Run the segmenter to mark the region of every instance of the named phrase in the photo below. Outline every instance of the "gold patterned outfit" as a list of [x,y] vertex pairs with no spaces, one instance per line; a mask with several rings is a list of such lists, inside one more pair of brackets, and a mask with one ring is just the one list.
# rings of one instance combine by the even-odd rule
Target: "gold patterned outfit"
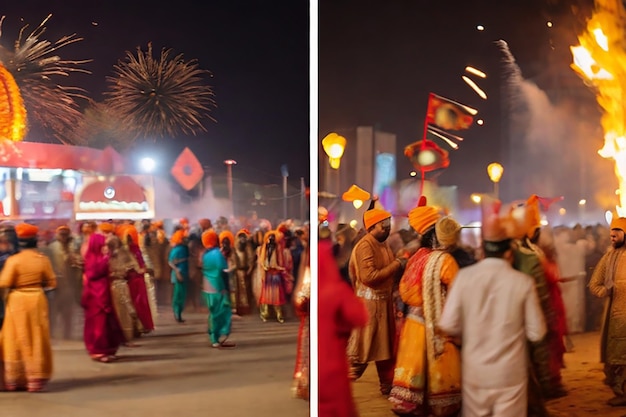
[[624,387],[626,380],[626,245],[622,247],[608,251],[599,261],[592,275],[589,285],[590,292],[597,297],[606,298],[605,311],[601,337],[601,362],[605,364],[606,382],[618,397],[625,397]]
[[125,247],[121,246],[115,250],[115,253],[110,257],[109,261],[110,275],[112,280],[110,286],[113,306],[125,339],[127,343],[145,331],[138,317],[133,303],[127,279],[128,272],[131,270],[140,270],[139,265],[136,259]]

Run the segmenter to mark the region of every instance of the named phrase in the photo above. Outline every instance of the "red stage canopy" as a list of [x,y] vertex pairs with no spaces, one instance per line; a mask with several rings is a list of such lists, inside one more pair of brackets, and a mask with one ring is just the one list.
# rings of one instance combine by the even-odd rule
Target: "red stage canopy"
[[108,147],[103,150],[79,146],[30,142],[22,142],[3,143],[0,158],[0,166],[45,169],[66,169],[103,174],[124,173],[124,158],[112,148]]

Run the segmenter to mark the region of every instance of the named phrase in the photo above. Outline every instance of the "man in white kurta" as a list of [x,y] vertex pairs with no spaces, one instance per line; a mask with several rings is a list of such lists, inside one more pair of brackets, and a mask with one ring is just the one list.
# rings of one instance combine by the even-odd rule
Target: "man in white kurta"
[[536,292],[534,282],[531,277],[512,268],[508,240],[498,242],[484,242],[484,249],[486,258],[474,265],[461,269],[447,298],[439,324],[441,330],[460,341],[462,348],[462,413],[463,417],[482,416],[527,416],[528,357],[527,340],[540,341],[546,333],[546,326]]

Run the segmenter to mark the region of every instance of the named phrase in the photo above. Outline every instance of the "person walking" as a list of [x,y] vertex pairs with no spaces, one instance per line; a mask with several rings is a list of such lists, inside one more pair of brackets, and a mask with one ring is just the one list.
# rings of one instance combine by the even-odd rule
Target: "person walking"
[[376,362],[381,394],[389,395],[392,386],[395,360],[395,344],[396,334],[392,293],[396,276],[401,274],[407,262],[406,258],[396,257],[385,242],[389,236],[391,228],[391,213],[377,208],[372,208],[364,213],[364,225],[367,232],[358,242],[353,249],[349,264],[349,273],[357,296],[365,303],[370,319],[366,326],[354,330],[349,341],[347,352],[350,362],[350,378],[356,380],[361,377],[370,362]]
[[439,319],[446,297],[459,270],[459,266],[450,252],[458,245],[461,227],[452,217],[441,217],[435,207],[421,206],[409,211],[409,224],[420,234],[422,247],[411,257],[401,280],[399,289],[402,299],[408,306],[408,313],[401,332],[394,377],[393,387],[389,398],[394,412],[400,415],[419,415],[452,416],[457,414],[461,406],[461,374],[460,353],[457,347],[449,341],[445,334],[435,332],[435,326]]
[[484,206],[482,229],[484,259],[460,270],[448,295],[437,328],[451,337],[461,347],[462,363],[462,415],[466,417],[499,416],[526,416],[528,405],[528,341],[535,342],[542,340],[547,331],[533,279],[529,276],[512,268],[513,255],[511,241],[496,215],[500,202],[496,202],[493,209]]
[[626,359],[624,355],[626,348],[626,247],[625,242],[626,218],[621,217],[612,219],[610,226],[611,249],[601,258],[593,273],[589,283],[589,290],[594,296],[607,299],[600,343],[601,362],[604,363],[605,382],[612,390],[616,396],[607,401],[610,406],[626,406]]
[[179,323],[184,323],[185,321],[182,317],[182,313],[184,309],[186,300],[189,281],[189,250],[187,245],[184,241],[184,230],[176,230],[170,239],[171,249],[168,258],[168,263],[171,268],[171,283],[173,284],[172,301],[172,307],[175,320]]
[[108,249],[106,245],[106,237],[100,233],[92,233],[89,238],[84,258],[84,276],[85,280],[82,293],[81,304],[84,310],[84,340],[86,348],[91,358],[96,361],[108,363],[116,359],[115,355],[119,347],[125,340],[113,307],[110,288],[109,260]]
[[15,227],[21,251],[8,258],[0,274],[0,287],[10,290],[6,300],[5,316],[0,341],[0,356],[4,363],[4,384],[7,391],[26,389],[30,392],[43,391],[54,370],[50,335],[48,302],[43,290],[56,288],[56,277],[49,259],[37,250],[38,226],[22,223]]
[[232,314],[227,272],[228,266],[226,260],[220,251],[218,235],[213,229],[205,231],[202,235],[202,242],[206,250],[202,257],[203,285],[203,293],[209,310],[208,327],[208,331],[212,348],[232,348],[236,346],[234,342],[227,340],[230,335],[232,320]]

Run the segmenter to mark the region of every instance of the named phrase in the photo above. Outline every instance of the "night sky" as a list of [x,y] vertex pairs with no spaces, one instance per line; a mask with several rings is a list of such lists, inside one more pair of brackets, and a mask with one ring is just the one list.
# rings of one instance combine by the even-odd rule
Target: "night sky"
[[[42,38],[53,41],[74,32],[85,40],[59,50],[58,55],[65,59],[93,59],[84,67],[91,71],[90,75],[74,74],[63,84],[84,87],[92,98],[99,100],[106,88],[105,77],[113,75],[113,67],[129,51],[135,53],[138,46],[146,50],[148,42],[152,42],[155,56],[164,47],[183,54],[185,60],[198,59],[200,68],[211,71],[213,76],[209,83],[213,86],[218,107],[211,114],[217,121],[204,120],[208,132],[200,132],[197,137],[181,137],[163,140],[162,145],[145,147],[167,166],[186,145],[197,155],[202,164],[210,166],[216,175],[224,175],[226,170],[222,162],[226,159],[235,159],[238,163],[233,170],[234,178],[259,184],[281,184],[281,164],[289,165],[289,183],[298,188],[301,176],[309,183],[309,26],[308,1],[277,1],[231,0],[204,2],[190,1],[162,2],[133,0],[127,1],[86,2],[73,0],[51,1],[23,0],[2,3],[0,14],[5,16],[0,43],[10,49],[25,22],[33,30],[49,13],[53,15]],[[32,129],[27,140],[37,141],[38,132]],[[137,155],[145,153],[141,147],[132,152]]]
[[[319,139],[331,132],[347,132],[359,125],[372,126],[397,135],[398,167],[398,180],[407,179],[413,167],[401,153],[405,146],[422,138],[423,126],[429,91],[476,108],[486,124],[455,133],[465,137],[458,150],[454,151],[442,142],[438,145],[450,152],[451,165],[436,178],[440,185],[458,185],[460,193],[490,192],[492,186],[485,168],[490,162],[502,160],[509,131],[503,109],[507,104],[501,95],[504,76],[503,55],[494,42],[501,39],[506,41],[522,72],[523,77],[553,98],[568,98],[573,109],[584,104],[591,109],[587,122],[598,123],[594,96],[570,67],[572,59],[568,46],[576,44],[584,13],[573,13],[589,7],[590,1],[529,0],[519,1],[482,0],[478,1],[399,0],[390,2],[347,0],[321,0],[319,6],[320,37],[319,44]],[[566,154],[581,152],[582,157],[602,166],[608,176],[612,177],[612,164],[598,157],[595,151],[602,146],[602,134],[595,137],[588,137],[586,143],[574,146],[573,141],[562,145]],[[489,96],[487,100],[482,99],[460,79],[467,64],[487,72],[487,79],[473,78]],[[566,193],[568,199],[577,203],[579,190],[568,191],[567,187],[578,180],[578,172],[567,171],[572,174],[560,186],[545,192]],[[512,198],[527,198],[526,189],[520,184],[509,184],[517,194]],[[556,159],[536,161],[542,170],[560,160]],[[476,25],[484,25],[485,31],[478,31]],[[506,166],[503,182],[507,180]],[[552,173],[561,171],[553,167]]]

